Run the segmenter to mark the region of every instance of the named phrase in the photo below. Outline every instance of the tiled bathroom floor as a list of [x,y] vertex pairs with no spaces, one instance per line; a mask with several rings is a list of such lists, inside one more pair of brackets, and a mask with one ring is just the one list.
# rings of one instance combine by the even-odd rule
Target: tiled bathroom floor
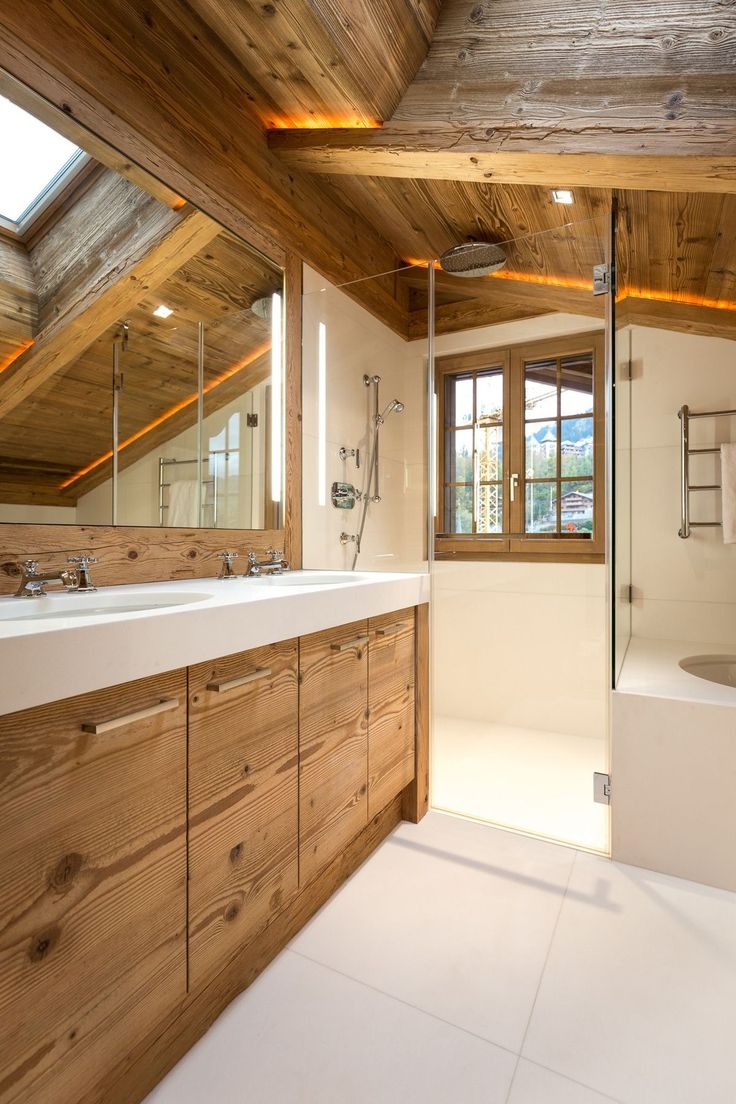
[[664,1104],[732,1104],[736,1097],[733,1030],[736,1001],[736,896],[436,812],[417,826],[402,824],[267,970],[223,1015],[208,1033],[147,1099],[151,1104],[389,1104]]
[[608,770],[607,744],[603,736],[587,737],[437,715],[433,725],[432,805],[447,811],[561,841],[584,849],[608,853],[608,808],[593,802],[593,772]]

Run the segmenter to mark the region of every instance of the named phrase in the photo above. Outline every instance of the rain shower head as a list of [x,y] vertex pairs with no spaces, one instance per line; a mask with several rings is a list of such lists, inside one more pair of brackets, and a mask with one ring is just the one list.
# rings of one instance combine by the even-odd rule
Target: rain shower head
[[506,254],[500,246],[486,242],[469,241],[452,247],[442,254],[439,259],[442,269],[447,273],[454,276],[470,278],[484,276],[499,270],[506,265]]

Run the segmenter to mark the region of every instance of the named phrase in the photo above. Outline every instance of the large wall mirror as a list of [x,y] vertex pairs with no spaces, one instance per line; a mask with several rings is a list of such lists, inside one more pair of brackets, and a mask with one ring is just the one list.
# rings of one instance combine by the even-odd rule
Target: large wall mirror
[[0,118],[5,168],[0,177],[0,522],[276,530],[283,526],[284,474],[284,282],[282,269],[156,181],[117,173],[8,99],[0,98]]

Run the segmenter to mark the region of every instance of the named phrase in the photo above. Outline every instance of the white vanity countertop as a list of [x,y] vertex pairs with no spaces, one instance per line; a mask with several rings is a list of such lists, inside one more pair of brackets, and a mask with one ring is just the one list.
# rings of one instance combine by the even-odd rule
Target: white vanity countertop
[[[56,594],[40,599],[0,598],[0,714],[9,713],[185,666],[427,602],[429,598],[429,575],[410,573],[343,573],[345,582],[311,586],[308,572],[291,572],[289,586],[270,585],[249,579],[220,580],[205,579],[102,588],[95,594]],[[14,612],[44,608],[63,611],[63,603],[73,598],[75,607],[86,601],[145,601],[206,594],[206,599],[168,608],[82,617],[55,617],[51,619],[7,620]]]
[[719,643],[699,643],[685,640],[677,641],[633,637],[629,644],[615,692],[694,702],[736,706],[736,688],[716,683],[693,675],[679,667],[679,661],[689,656],[730,653],[736,653],[736,648]]

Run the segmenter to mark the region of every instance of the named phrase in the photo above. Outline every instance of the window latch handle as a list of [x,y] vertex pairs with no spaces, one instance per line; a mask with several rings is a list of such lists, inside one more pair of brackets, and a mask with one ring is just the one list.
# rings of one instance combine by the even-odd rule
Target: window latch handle
[[516,496],[516,491],[519,481],[519,477],[518,473],[510,473],[509,478],[509,493],[510,501],[514,503]]

